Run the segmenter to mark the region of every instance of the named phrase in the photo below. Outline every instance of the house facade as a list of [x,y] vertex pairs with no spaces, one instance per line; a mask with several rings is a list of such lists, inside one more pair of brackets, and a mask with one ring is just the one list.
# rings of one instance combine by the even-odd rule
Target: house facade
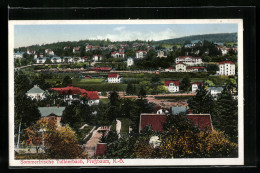
[[45,57],[39,57],[36,59],[36,63],[41,64],[45,63],[45,61],[49,58]]
[[46,98],[45,93],[45,91],[38,87],[40,86],[37,85],[33,85],[35,86],[26,92],[27,97],[32,98],[30,99],[35,99],[39,101],[40,100],[42,100]]
[[230,76],[235,75],[235,64],[231,61],[223,61],[219,63],[219,71],[216,72],[218,76],[219,75],[226,75]]
[[176,58],[175,62],[176,64],[181,62],[189,66],[191,66],[203,64],[201,57],[184,56],[183,56],[179,56],[181,57]]
[[[73,101],[81,101],[82,104],[87,104],[90,106],[94,105],[98,105],[100,100],[99,99],[98,91],[87,91],[78,87],[70,86],[66,86],[68,87],[56,88],[51,88],[49,89],[56,91],[60,96],[64,96],[63,97],[62,99],[69,105],[71,105]],[[86,100],[81,99],[81,97],[85,99]]]
[[14,55],[14,59],[18,59],[23,58],[23,56],[24,52],[15,52]]
[[73,53],[79,53],[80,51],[80,47],[74,47],[73,49]]
[[167,58],[166,51],[160,50],[158,51],[157,52],[157,57],[162,58],[166,58],[166,56]]
[[209,87],[209,90],[210,94],[214,97],[218,97],[217,96],[222,93],[223,89],[223,87]]
[[108,76],[108,83],[120,83],[121,82],[121,78],[119,74],[115,73],[109,73]]
[[136,57],[137,59],[141,59],[145,57],[147,55],[147,51],[143,50],[139,50],[141,51],[136,51]]
[[51,60],[52,63],[62,63],[63,62],[61,58],[59,57],[52,57]]
[[175,65],[176,72],[186,72],[186,64],[182,63],[184,62],[180,62]]
[[102,55],[93,55],[92,58],[93,61],[101,61],[103,59]]
[[126,53],[122,52],[114,51],[115,52],[111,52],[111,57],[116,58],[124,58],[125,54]]
[[192,85],[192,92],[195,92],[200,88],[198,87],[203,85],[203,82],[193,82]]
[[170,93],[179,92],[179,81],[165,81],[165,86],[166,88]]
[[129,67],[133,65],[134,65],[134,59],[131,57],[130,56],[127,60],[127,67]]

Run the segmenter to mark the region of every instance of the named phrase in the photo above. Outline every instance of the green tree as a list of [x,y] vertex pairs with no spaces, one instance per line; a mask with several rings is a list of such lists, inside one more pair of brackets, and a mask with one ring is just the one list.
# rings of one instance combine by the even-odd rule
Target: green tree
[[190,78],[186,77],[184,78],[183,79],[180,83],[180,90],[184,91],[182,92],[187,92],[191,90]]
[[218,97],[215,105],[213,110],[212,117],[213,125],[215,129],[222,131],[227,135],[230,137],[231,141],[236,142],[237,144],[238,136],[238,109],[237,104],[238,104],[236,99],[234,99],[231,93],[231,88],[225,87],[223,91]]
[[143,86],[141,86],[138,94],[138,97],[142,99],[141,100],[146,97],[146,92]]
[[130,95],[134,95],[135,93],[135,88],[134,87],[130,82],[127,86],[126,90],[126,94]]
[[199,89],[197,90],[197,94],[193,97],[188,100],[188,104],[190,108],[191,110],[192,108],[193,113],[211,113],[214,106],[214,101],[212,96],[208,92],[205,88],[204,84],[203,86],[199,86]]
[[67,86],[72,84],[72,80],[69,76],[65,76],[62,83],[63,86]]

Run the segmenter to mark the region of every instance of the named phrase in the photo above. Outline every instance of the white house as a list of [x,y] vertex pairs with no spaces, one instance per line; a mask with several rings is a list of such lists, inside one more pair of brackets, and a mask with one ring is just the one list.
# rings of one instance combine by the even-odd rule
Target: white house
[[108,76],[108,83],[120,83],[121,82],[121,78],[119,74],[115,73],[109,73]]
[[80,47],[74,47],[73,49],[73,53],[77,53],[80,52]]
[[200,88],[198,87],[203,85],[203,82],[193,82],[192,85],[192,92],[195,92]]
[[68,63],[73,62],[73,58],[71,57],[63,57],[63,62]]
[[93,55],[92,58],[93,61],[101,61],[103,59],[102,55]]
[[48,55],[53,56],[54,56],[54,52],[52,50],[48,50]]
[[23,57],[24,52],[15,52],[14,55],[14,59],[19,59]]
[[209,87],[209,91],[212,96],[215,97],[219,94],[221,94],[222,90],[223,92],[223,87]]
[[191,66],[195,65],[199,65],[203,63],[201,57],[184,56],[181,56],[177,58],[176,57],[176,61],[175,59],[176,64],[181,62],[187,65]]
[[61,63],[62,61],[63,60],[59,57],[52,57],[51,60],[52,63]]
[[166,52],[167,51],[160,50],[158,51],[157,52],[157,57],[161,58],[164,57],[164,58],[167,57]]
[[36,63],[42,64],[46,62],[45,61],[49,58],[45,57],[39,57],[36,59]]
[[179,81],[165,81],[165,86],[169,92],[173,93],[174,92],[179,92]]
[[134,59],[131,57],[130,56],[127,60],[127,67],[129,67],[133,65],[134,65]]
[[57,93],[63,97],[64,102],[68,103],[70,106],[73,101],[81,101],[82,104],[83,102],[84,101],[80,99],[80,97],[85,98],[85,103],[89,105],[90,106],[94,105],[98,105],[100,97],[99,99],[98,91],[87,91],[84,89],[78,88],[80,87],[66,86],[68,87],[56,88],[49,88],[52,90],[57,91]]
[[180,63],[176,63],[175,68],[177,73],[178,72],[186,72],[186,64],[182,63],[184,62],[178,62]]
[[164,70],[167,72],[175,72],[175,67],[169,67]]
[[217,71],[215,72],[219,75],[226,75],[230,76],[231,75],[235,75],[235,64],[231,61],[222,61],[224,62],[220,62],[219,65],[219,71]]
[[91,50],[92,50],[92,45],[88,45],[90,44],[86,45],[85,49],[86,51],[87,52]]
[[121,58],[119,57],[124,58],[125,54],[126,53],[122,52],[114,51],[115,52],[111,52],[111,56],[115,58]]
[[45,91],[40,88],[39,87],[38,85],[34,85],[34,87],[27,91],[26,95],[32,99],[41,100],[45,98],[46,98],[45,95]]
[[136,51],[136,57],[137,59],[141,59],[145,57],[147,55],[147,51],[143,50],[139,50],[141,51]]

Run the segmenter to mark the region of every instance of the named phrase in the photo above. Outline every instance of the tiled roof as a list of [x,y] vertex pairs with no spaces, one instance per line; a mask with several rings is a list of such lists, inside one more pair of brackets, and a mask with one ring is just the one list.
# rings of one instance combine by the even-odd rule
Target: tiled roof
[[147,51],[143,50],[139,50],[141,51],[136,51],[136,53],[141,53],[139,52],[147,53]]
[[98,143],[96,149],[96,156],[102,156],[106,154],[107,150],[107,148],[106,143]]
[[219,62],[219,64],[235,64],[231,61],[221,61],[223,62]]
[[187,118],[193,121],[194,124],[201,130],[206,130],[206,129],[210,131],[214,130],[213,129],[212,123],[211,120],[211,115],[209,114],[187,114]]
[[65,111],[65,107],[38,107],[39,111],[40,111],[41,117],[46,117],[50,115],[54,115],[53,114],[57,116],[62,116],[63,114],[64,109]]
[[193,67],[187,67],[187,69],[205,69],[205,67],[200,66],[202,67],[200,67],[197,66]]
[[120,76],[116,73],[109,73],[108,76],[108,78],[116,78]]
[[175,67],[169,67],[166,69],[175,69]]
[[78,87],[70,86],[66,86],[68,87],[56,88],[51,88],[49,89],[54,90],[58,92],[58,94],[65,94],[72,95],[70,94],[81,95],[87,97],[87,99],[94,100],[99,99],[98,92],[99,91],[87,91],[84,89],[82,89]]
[[167,122],[166,121],[167,116],[164,114],[150,114],[144,113],[140,115],[140,120],[139,129],[139,133],[145,126],[150,125],[151,125],[153,130],[156,131],[163,131],[163,124]]
[[182,112],[184,112],[184,114],[187,110],[188,109],[184,106],[180,106],[182,107],[171,107],[171,111],[173,115],[176,115]]
[[174,83],[176,85],[174,86],[179,86],[179,81],[165,81],[165,86],[169,86],[170,83]]

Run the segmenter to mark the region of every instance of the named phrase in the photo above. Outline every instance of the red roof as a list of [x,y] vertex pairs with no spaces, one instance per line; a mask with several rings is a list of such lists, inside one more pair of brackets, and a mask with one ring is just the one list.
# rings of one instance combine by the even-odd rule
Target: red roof
[[235,64],[231,61],[221,61],[223,62],[219,62],[219,64]]
[[182,62],[178,62],[180,63],[176,63],[176,65],[178,64],[182,64],[186,65]]
[[175,67],[168,67],[168,69],[175,69]]
[[119,78],[119,75],[116,73],[109,73],[108,76],[108,78]]
[[198,67],[194,66],[196,67],[187,67],[187,69],[205,69],[205,67]]
[[211,120],[211,115],[209,114],[187,114],[187,118],[193,121],[194,124],[201,130],[206,130],[206,129],[210,131],[214,130],[213,129],[212,123]]
[[136,53],[141,53],[139,52],[148,53],[144,50],[139,50],[141,51],[136,51]]
[[66,86],[68,87],[55,88],[51,88],[49,89],[54,90],[58,92],[58,94],[65,94],[70,95],[74,94],[75,95],[81,95],[87,97],[87,99],[94,100],[99,99],[98,92],[99,91],[87,91],[84,89],[82,89],[78,87],[70,86]]
[[174,83],[176,85],[174,86],[179,86],[179,81],[165,81],[165,86],[169,86],[170,83]]
[[197,57],[187,56],[179,56],[178,58],[180,59],[190,57],[188,58],[197,59],[201,59],[201,57]]
[[150,125],[151,125],[154,131],[163,131],[163,124],[167,122],[166,121],[167,116],[164,114],[146,114],[144,113],[140,115],[140,120],[139,129],[139,133],[145,126]]
[[74,47],[74,50],[79,50],[81,48],[79,47]]
[[98,143],[96,149],[96,156],[102,156],[106,154],[107,150],[107,148],[106,143]]

